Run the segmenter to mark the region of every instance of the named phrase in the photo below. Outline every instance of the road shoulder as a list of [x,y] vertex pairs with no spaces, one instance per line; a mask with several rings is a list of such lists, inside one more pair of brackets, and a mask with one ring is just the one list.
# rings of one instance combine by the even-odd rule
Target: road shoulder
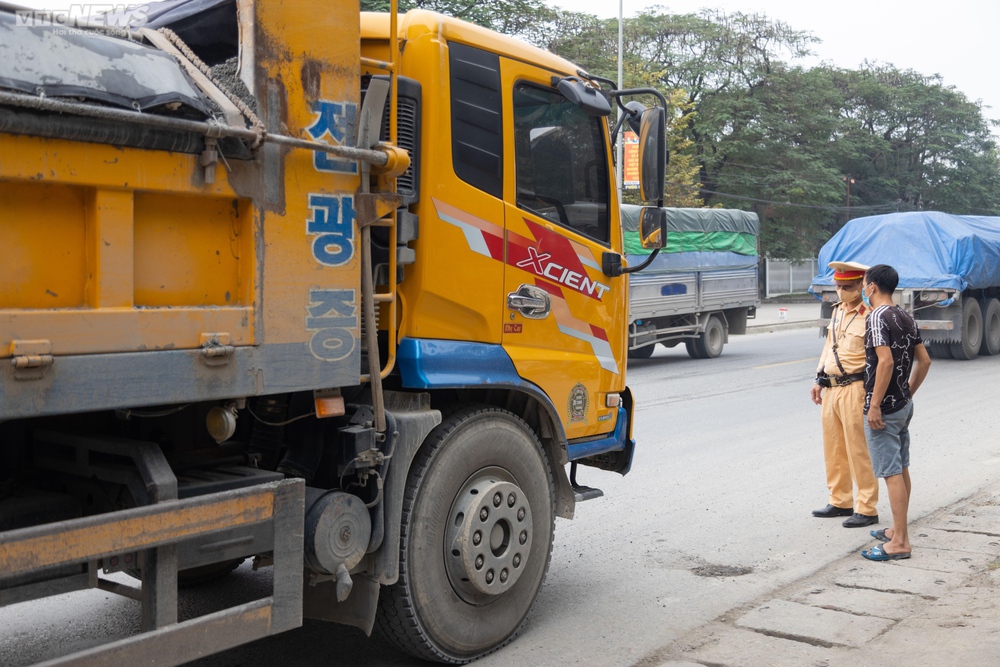
[[904,656],[922,665],[982,664],[983,656],[1000,655],[1000,608],[996,605],[1000,584],[1000,493],[986,490],[925,517],[911,525],[912,559],[884,563],[866,561],[857,553],[836,561],[817,573],[729,612],[638,662],[642,667],[692,665],[732,666],[753,664],[784,665],[822,664],[831,667],[883,663],[886,656]]

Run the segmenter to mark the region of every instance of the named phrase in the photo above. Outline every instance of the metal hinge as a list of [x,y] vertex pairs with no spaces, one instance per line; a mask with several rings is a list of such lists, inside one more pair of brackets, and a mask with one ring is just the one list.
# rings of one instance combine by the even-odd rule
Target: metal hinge
[[54,359],[51,353],[52,346],[50,340],[16,340],[11,342],[10,347],[11,364],[13,368],[14,378],[18,380],[31,380],[42,379],[49,367],[53,365]]
[[202,333],[201,338],[202,343],[201,348],[202,359],[208,366],[218,366],[227,364],[234,354],[235,350],[234,346],[230,345],[230,337],[229,333]]

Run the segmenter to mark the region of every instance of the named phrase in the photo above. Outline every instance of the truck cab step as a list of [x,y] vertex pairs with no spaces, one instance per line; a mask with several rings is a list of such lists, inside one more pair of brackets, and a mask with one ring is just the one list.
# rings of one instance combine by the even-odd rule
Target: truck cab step
[[576,502],[581,502],[604,496],[604,492],[601,490],[593,487],[583,486],[573,486],[574,493]]

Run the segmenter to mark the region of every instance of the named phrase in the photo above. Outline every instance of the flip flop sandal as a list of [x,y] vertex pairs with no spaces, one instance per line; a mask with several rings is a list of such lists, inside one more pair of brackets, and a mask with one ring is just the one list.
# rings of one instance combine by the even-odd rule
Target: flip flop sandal
[[879,529],[870,531],[870,535],[874,538],[882,542],[887,542],[891,540],[885,533],[885,529]]
[[883,561],[909,559],[911,557],[911,553],[890,553],[886,552],[883,545],[877,545],[868,550],[862,550],[861,555],[865,558],[874,561]]

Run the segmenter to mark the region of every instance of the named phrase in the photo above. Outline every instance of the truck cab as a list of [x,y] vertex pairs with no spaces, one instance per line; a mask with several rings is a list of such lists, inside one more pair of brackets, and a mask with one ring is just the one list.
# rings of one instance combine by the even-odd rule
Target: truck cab
[[[554,427],[565,432],[571,460],[581,451],[604,454],[603,448],[620,448],[622,441],[574,446],[573,441],[612,435],[620,421],[630,419],[620,408],[625,385],[627,277],[605,275],[601,265],[603,253],[624,253],[606,118],[590,115],[559,92],[554,82],[575,74],[576,68],[567,61],[508,37],[429,12],[411,11],[400,19],[399,92],[413,102],[399,135],[412,137],[414,190],[404,215],[420,231],[409,245],[414,266],[406,268],[399,286],[402,304],[399,327],[401,380],[405,386],[431,388],[465,384],[520,386],[532,396],[543,396]],[[362,14],[362,54],[384,62],[388,49],[389,16]],[[388,73],[372,67],[364,75],[379,77]]]

